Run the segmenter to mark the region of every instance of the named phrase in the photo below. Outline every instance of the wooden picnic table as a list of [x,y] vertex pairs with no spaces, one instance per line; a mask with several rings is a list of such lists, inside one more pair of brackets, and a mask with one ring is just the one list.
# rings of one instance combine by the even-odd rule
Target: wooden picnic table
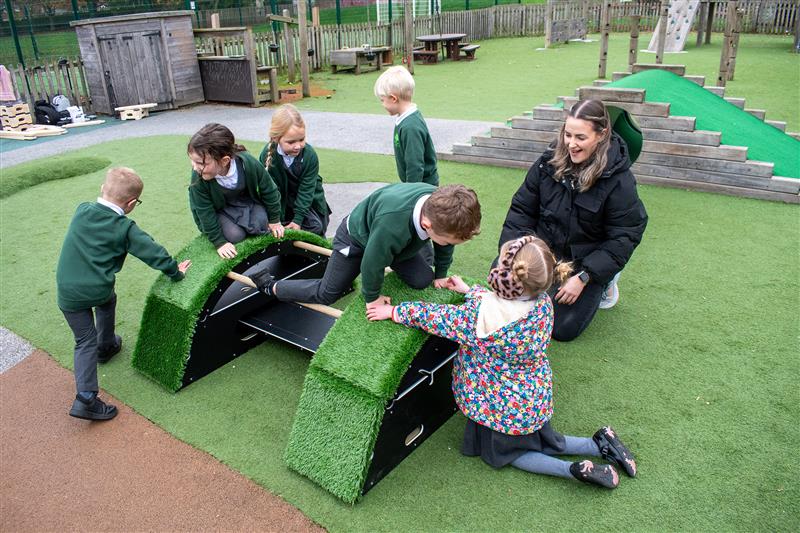
[[372,47],[361,47],[332,50],[330,53],[330,61],[332,72],[335,73],[340,69],[345,68],[354,68],[355,74],[360,74],[362,64],[368,64],[374,62],[376,70],[381,70],[384,64],[391,64],[393,60],[391,47],[386,46],[376,46]]
[[457,62],[460,58],[460,53],[459,42],[466,37],[466,33],[446,33],[444,34],[418,35],[416,39],[424,44],[426,50],[433,51],[438,50],[438,43],[442,42],[442,49],[448,58]]

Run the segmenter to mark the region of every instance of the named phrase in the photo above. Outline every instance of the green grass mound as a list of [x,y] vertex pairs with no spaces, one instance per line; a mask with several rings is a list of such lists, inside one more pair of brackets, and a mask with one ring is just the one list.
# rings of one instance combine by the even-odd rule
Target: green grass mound
[[69,178],[89,174],[108,167],[112,163],[109,159],[102,157],[84,157],[78,158],[61,157],[46,160],[2,171],[2,180],[0,180],[0,198],[5,198],[17,192],[44,182]]
[[[352,503],[358,498],[365,480],[387,401],[393,397],[408,366],[428,337],[427,333],[397,325],[390,321],[370,323],[365,317],[363,296],[358,296],[353,300],[328,334],[311,362],[304,384],[285,458],[291,468],[313,480],[346,502]],[[410,288],[391,273],[385,280],[382,293],[391,297],[393,302],[416,300],[440,303],[461,303],[463,296],[449,291],[430,288],[419,291]]]
[[800,178],[800,142],[696,84],[670,72],[659,70],[648,70],[621,79],[605,87],[637,88],[646,89],[645,99],[648,102],[669,102],[671,116],[696,116],[696,130],[720,131],[722,144],[748,147],[747,159],[774,163],[774,175],[783,177]]
[[179,260],[192,259],[192,265],[185,279],[179,282],[174,282],[164,275],[159,276],[152,287],[146,301],[139,334],[132,358],[132,366],[172,392],[180,389],[198,316],[208,298],[228,272],[252,254],[279,240],[299,240],[330,248],[330,243],[323,238],[304,231],[287,230],[284,239],[276,239],[268,235],[249,238],[237,244],[238,255],[233,259],[225,260],[220,258],[211,242],[204,236],[198,236],[176,255]]

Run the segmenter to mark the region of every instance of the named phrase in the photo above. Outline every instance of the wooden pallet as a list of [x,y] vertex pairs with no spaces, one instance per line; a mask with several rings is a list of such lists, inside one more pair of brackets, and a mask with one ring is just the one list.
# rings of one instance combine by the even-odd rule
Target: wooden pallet
[[148,116],[149,116],[149,109],[156,107],[159,104],[153,103],[146,104],[143,104],[127,106],[116,107],[115,111],[119,111],[121,120],[139,120]]
[[8,130],[4,130],[0,131],[0,138],[6,139],[25,140],[33,140],[39,137],[61,135],[67,132],[67,130],[57,126],[33,124],[35,125],[30,125],[20,126],[24,129],[14,131]]

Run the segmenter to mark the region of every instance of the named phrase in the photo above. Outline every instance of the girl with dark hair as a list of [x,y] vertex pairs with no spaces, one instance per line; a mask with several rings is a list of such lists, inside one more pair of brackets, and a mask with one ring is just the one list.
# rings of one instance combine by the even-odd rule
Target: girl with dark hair
[[248,235],[257,235],[269,233],[278,238],[283,237],[284,229],[280,221],[281,212],[280,195],[276,185],[263,165],[246,151],[243,146],[236,144],[232,132],[224,125],[212,123],[201,128],[190,140],[187,150],[193,169],[189,191],[190,208],[197,227],[213,244],[221,258],[232,258],[237,255],[235,243],[242,241]]
[[523,235],[534,234],[547,242],[558,259],[573,262],[577,273],[551,289],[555,316],[553,339],[567,342],[577,337],[588,326],[605,296],[604,308],[612,307],[618,297],[617,278],[641,240],[647,223],[647,213],[637,194],[635,178],[629,169],[631,163],[625,141],[612,130],[608,112],[602,102],[594,100],[581,100],[569,110],[554,147],[546,151],[531,167],[523,183],[514,196],[501,232],[500,244]]

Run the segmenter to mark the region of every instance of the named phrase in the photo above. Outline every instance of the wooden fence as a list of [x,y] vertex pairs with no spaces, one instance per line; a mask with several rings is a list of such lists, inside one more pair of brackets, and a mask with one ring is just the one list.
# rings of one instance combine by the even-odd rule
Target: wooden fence
[[32,114],[36,100],[45,100],[50,103],[53,97],[58,94],[66,95],[72,105],[82,106],[85,112],[92,112],[91,101],[87,87],[83,61],[80,57],[75,57],[24,68],[19,64],[14,68],[9,69],[11,74],[14,89],[19,98],[29,104]]

